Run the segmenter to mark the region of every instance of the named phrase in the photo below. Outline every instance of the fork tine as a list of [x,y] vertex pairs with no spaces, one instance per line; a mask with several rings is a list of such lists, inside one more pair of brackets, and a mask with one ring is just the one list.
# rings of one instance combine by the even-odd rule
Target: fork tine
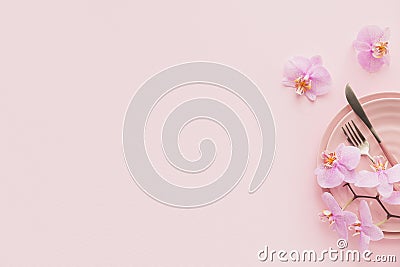
[[348,122],[349,128],[350,126],[351,131],[357,140],[359,145],[363,142],[361,140],[354,130],[350,123],[351,122]]
[[344,133],[347,138],[348,142],[353,146],[356,146],[351,139],[344,128],[342,127],[341,127]]
[[366,139],[359,129],[355,124],[353,120],[351,120],[352,123],[354,127],[357,132],[359,137],[360,137],[363,143],[364,141],[365,143]]
[[345,124],[345,126],[347,130],[347,131],[350,136],[352,140],[356,147],[357,146],[360,144],[357,142],[357,140],[352,133],[349,128],[348,124]]

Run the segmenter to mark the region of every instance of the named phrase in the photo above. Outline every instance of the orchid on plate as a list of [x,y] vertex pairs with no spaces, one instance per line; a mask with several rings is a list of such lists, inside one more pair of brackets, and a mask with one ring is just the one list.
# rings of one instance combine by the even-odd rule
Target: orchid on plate
[[322,211],[319,215],[322,221],[328,221],[334,230],[338,233],[339,237],[348,240],[348,227],[353,224],[357,222],[357,216],[353,213],[349,211],[343,211],[339,205],[331,194],[327,192],[322,194],[322,198],[324,202],[328,208]]
[[380,27],[373,25],[369,25],[361,29],[357,36],[357,39],[353,43],[355,50],[358,51],[358,61],[362,68],[369,72],[376,72],[381,69],[384,64],[388,65],[390,62],[388,45],[388,41],[390,34],[389,28],[381,29]]
[[319,185],[323,188],[332,188],[336,187],[340,185],[344,182],[353,183],[356,181],[356,176],[355,169],[358,165],[360,161],[361,156],[360,151],[358,148],[351,146],[346,146],[342,143],[337,147],[335,151],[330,153],[326,152],[322,152],[323,161],[322,165],[318,167],[315,171],[315,175],[317,176],[317,181]]
[[[394,199],[389,199],[394,192],[393,188],[393,184],[400,181],[400,164],[397,164],[391,168],[387,168],[389,162],[383,162],[383,157],[375,157],[375,163],[371,166],[374,171],[372,172],[364,170],[360,171],[356,183],[355,181],[355,186],[360,187],[366,187],[370,188],[377,187],[377,192],[381,195],[383,200],[388,199],[392,201],[397,201]],[[395,194],[397,197],[398,193]]]
[[322,60],[320,56],[315,56],[309,59],[301,56],[296,56],[288,60],[284,67],[284,77],[282,82],[284,86],[289,87],[295,88],[298,95],[305,95],[309,100],[314,101],[316,100],[316,97],[327,93],[330,88],[331,80],[332,80],[330,75],[326,68],[322,66]]
[[368,249],[368,246],[371,240],[376,241],[381,240],[384,236],[382,230],[377,226],[373,224],[371,213],[368,205],[366,201],[362,199],[359,206],[359,222],[358,220],[349,228],[355,230],[355,235],[360,235],[360,251],[364,252],[364,251]]

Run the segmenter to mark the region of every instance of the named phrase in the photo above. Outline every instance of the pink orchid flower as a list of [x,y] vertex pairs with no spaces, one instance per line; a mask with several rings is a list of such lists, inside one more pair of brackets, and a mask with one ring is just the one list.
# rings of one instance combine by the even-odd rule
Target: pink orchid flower
[[356,221],[350,228],[354,229],[356,233],[353,235],[360,235],[360,251],[364,252],[364,251],[368,249],[368,246],[371,240],[376,241],[381,240],[384,236],[382,230],[377,226],[373,224],[371,213],[368,205],[366,201],[364,200],[360,201],[359,209],[360,221]]
[[388,162],[383,163],[383,157],[375,157],[376,163],[370,166],[373,168],[374,172],[366,171],[360,171],[356,183],[355,181],[355,186],[360,187],[366,187],[370,188],[377,187],[377,190],[381,196],[385,199],[387,199],[392,196],[393,191],[393,184],[400,181],[400,163],[388,169],[387,170]]
[[353,43],[354,48],[358,51],[358,62],[366,71],[371,72],[376,72],[385,64],[389,65],[390,61],[389,55],[388,42],[390,32],[389,28],[382,29],[374,25],[370,25],[372,26],[367,26],[361,29],[357,36],[357,39]]
[[299,95],[305,94],[308,99],[315,102],[317,96],[322,95],[327,93],[330,88],[331,78],[329,73],[326,68],[322,66],[322,60],[320,56],[315,56],[310,59],[301,56],[297,56],[290,59],[286,64],[284,68],[284,77],[282,82],[284,86],[288,87],[292,87],[296,89],[296,93]]
[[324,202],[328,207],[328,209],[324,210],[319,214],[322,221],[328,221],[333,229],[338,233],[339,237],[348,240],[348,227],[357,222],[357,217],[354,213],[347,211],[342,210],[339,205],[331,194],[327,192],[322,194],[322,198]]
[[360,151],[358,148],[351,146],[346,146],[342,143],[336,148],[335,152],[329,153],[323,151],[322,158],[323,156],[323,161],[322,165],[315,170],[315,174],[317,177],[317,181],[319,185],[323,188],[333,188],[338,186],[344,182],[353,183],[356,181],[356,176],[355,169],[358,165],[360,161],[361,156]]

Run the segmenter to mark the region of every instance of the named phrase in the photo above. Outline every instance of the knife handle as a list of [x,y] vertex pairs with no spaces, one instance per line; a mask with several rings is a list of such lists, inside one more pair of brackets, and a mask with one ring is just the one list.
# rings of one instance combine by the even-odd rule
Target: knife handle
[[379,143],[380,146],[387,159],[391,165],[392,166],[396,165],[397,163],[398,165],[398,161],[397,160],[391,152],[390,154],[390,152],[383,143],[382,141],[381,143]]

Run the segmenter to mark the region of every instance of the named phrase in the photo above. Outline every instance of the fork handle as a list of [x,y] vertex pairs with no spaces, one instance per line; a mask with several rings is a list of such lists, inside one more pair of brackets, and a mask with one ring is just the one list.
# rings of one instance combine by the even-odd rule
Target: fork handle
[[376,163],[374,158],[368,153],[366,154],[367,156],[374,165]]
[[391,152],[390,154],[390,152],[383,143],[384,142],[380,142],[379,144],[381,148],[387,159],[391,165],[392,166],[396,165],[397,163],[398,165],[398,161],[397,160]]

